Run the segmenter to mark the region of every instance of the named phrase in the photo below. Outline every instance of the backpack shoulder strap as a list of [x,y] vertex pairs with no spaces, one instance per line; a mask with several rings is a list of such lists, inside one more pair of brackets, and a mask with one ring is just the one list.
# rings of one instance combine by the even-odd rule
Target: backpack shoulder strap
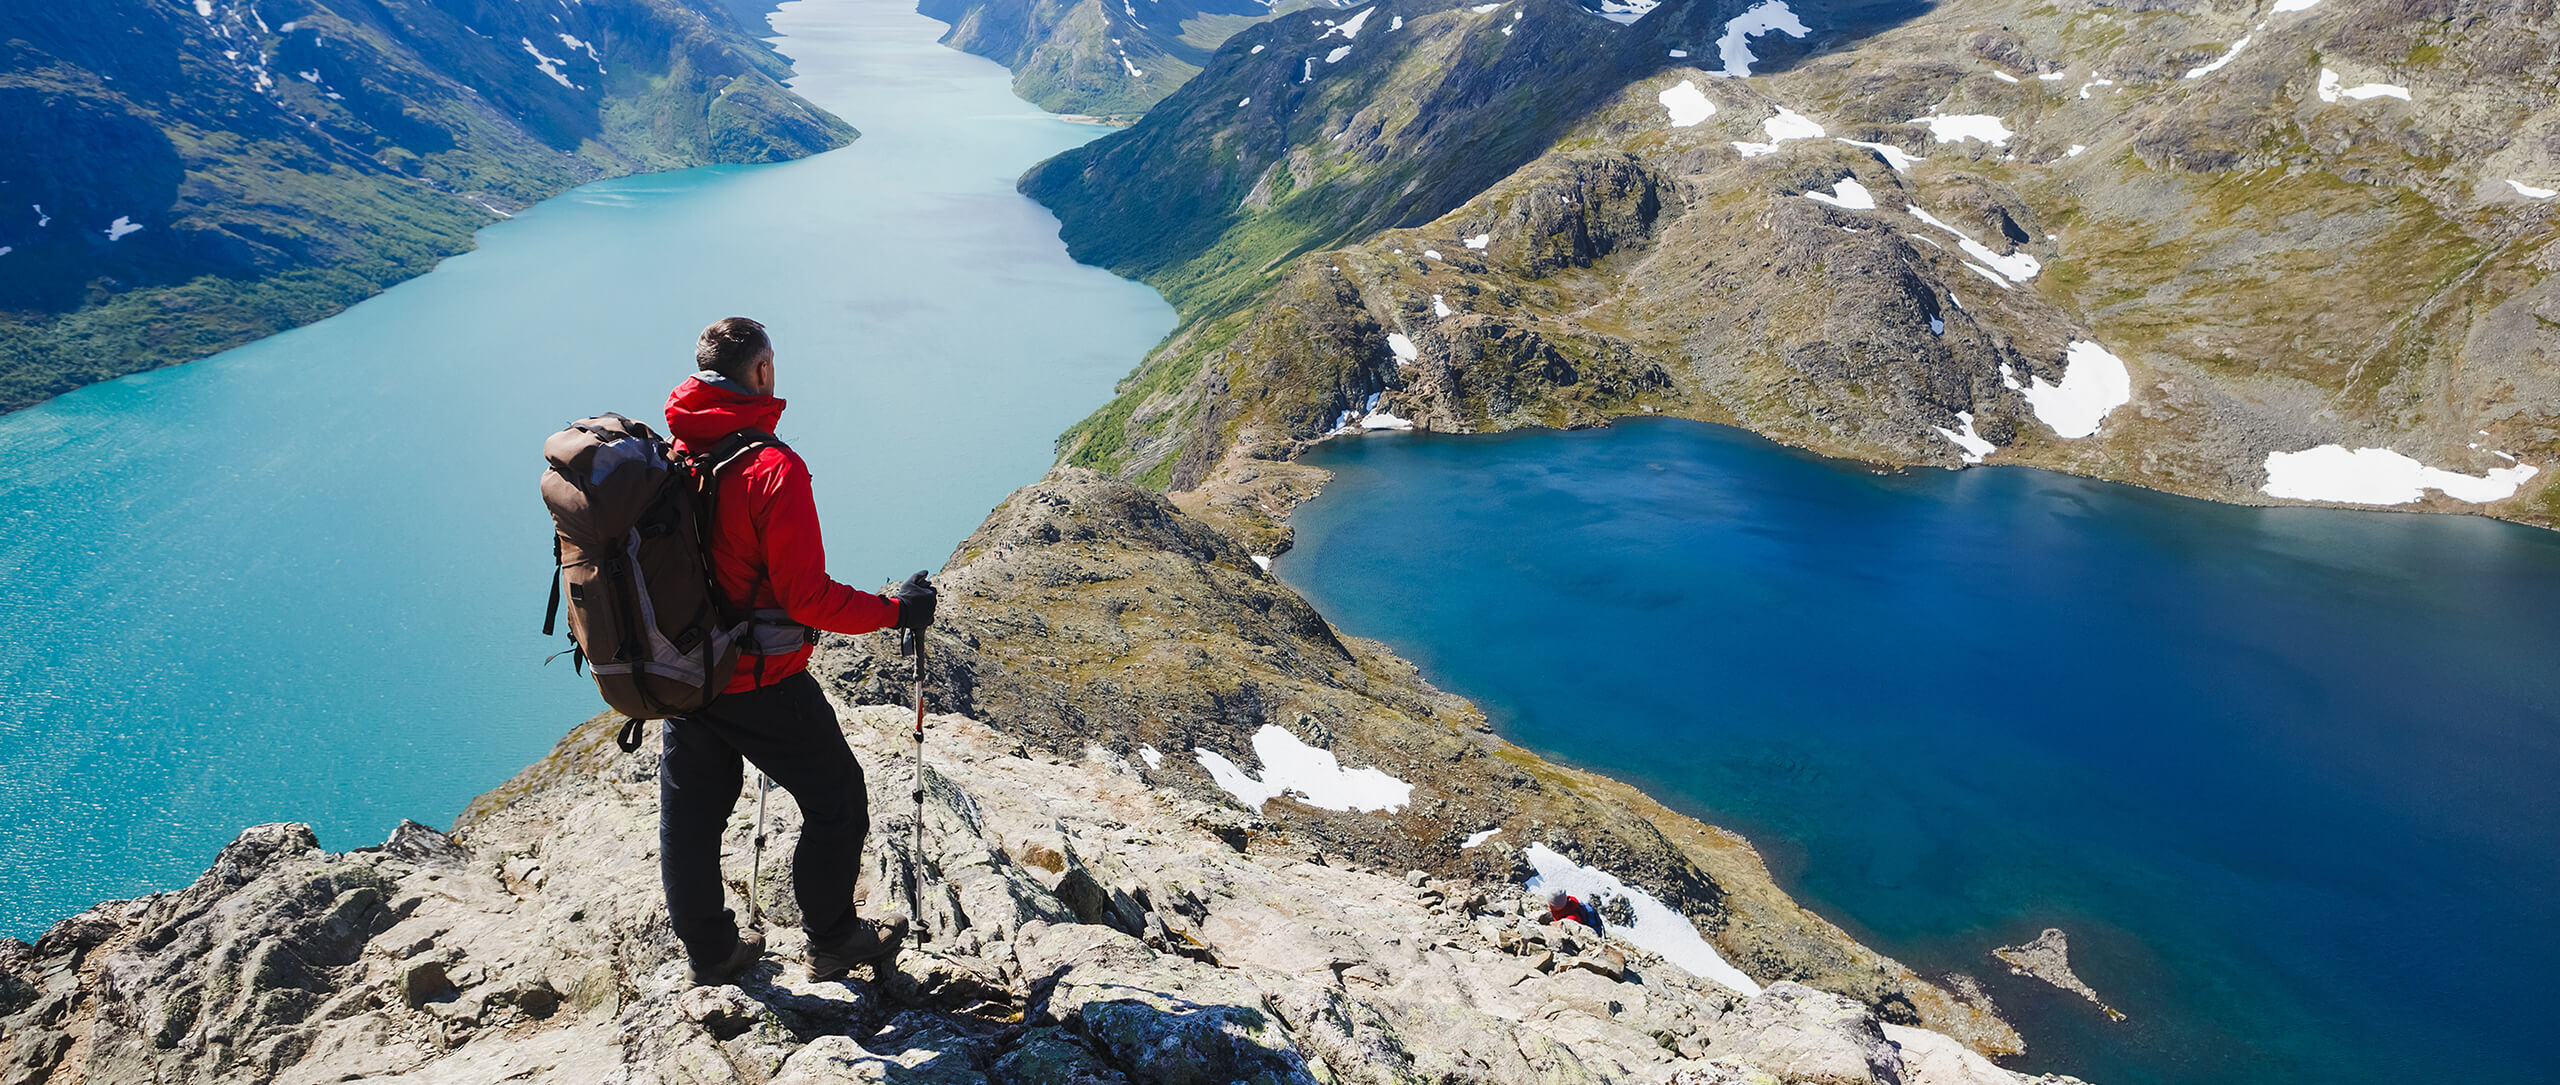
[[733,464],[748,459],[766,447],[789,449],[778,437],[763,431],[751,429],[742,429],[729,435],[702,457],[706,481],[715,478]]

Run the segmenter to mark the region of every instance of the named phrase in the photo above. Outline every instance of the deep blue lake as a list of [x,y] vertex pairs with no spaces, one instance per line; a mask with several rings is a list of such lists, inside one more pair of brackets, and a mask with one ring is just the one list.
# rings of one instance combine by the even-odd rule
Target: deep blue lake
[[[2477,518],[2225,506],[2017,467],[1880,474],[1713,425],[1652,419],[1601,430],[1474,437],[1395,435],[1333,441],[1307,458],[1338,477],[1295,516],[1298,544],[1275,568],[1347,632],[1381,639],[1487,709],[1504,735],[1542,754],[1630,781],[1677,808],[1748,834],[1799,899],[1923,973],[1979,976],[2030,1043],[2023,1067],[2073,1073],[2103,1084],[2549,1080],[2545,987],[2560,965],[2560,665],[2560,534]],[[2130,1021],[2111,1024],[2078,998],[2007,974],[1987,953],[2048,926],[2069,932],[2075,970]]]
[[853,146],[787,164],[693,170],[586,185],[482,231],[478,249],[328,320],[197,363],[83,389],[0,421],[0,936],[30,937],[91,903],[185,885],[245,825],[304,820],[334,849],[379,843],[404,816],[440,826],[602,707],[591,682],[542,660],[563,645],[537,635],[550,575],[549,522],[537,494],[542,440],[569,420],[609,409],[658,425],[702,325],[732,313],[759,317],[773,329],[786,439],[811,463],[832,572],[863,588],[938,565],[996,503],[1051,464],[1053,436],[1083,416],[1174,322],[1154,291],[1068,259],[1052,215],[1012,190],[1024,168],[1107,131],[1060,121],[1013,96],[1003,67],[935,44],[944,25],[914,13],[911,0],[804,0],[773,16],[799,90],[864,131]]

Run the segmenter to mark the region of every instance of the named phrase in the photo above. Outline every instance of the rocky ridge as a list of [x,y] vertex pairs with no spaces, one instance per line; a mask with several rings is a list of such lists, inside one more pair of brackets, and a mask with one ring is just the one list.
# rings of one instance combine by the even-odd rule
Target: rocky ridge
[[[1779,898],[1747,846],[1604,781],[1525,760],[1375,647],[1337,637],[1222,537],[1151,493],[1071,468],[1017,494],[951,562],[929,700],[981,715],[937,714],[929,735],[923,851],[914,853],[906,710],[883,702],[903,683],[884,638],[831,640],[819,659],[873,792],[866,907],[907,901],[905,870],[922,872],[913,910],[931,937],[842,984],[808,980],[788,887],[791,803],[774,796],[772,850],[753,884],[776,933],[767,958],[732,986],[691,988],[665,922],[654,872],[654,762],[614,750],[610,716],[577,727],[550,756],[471,805],[449,835],[406,824],[382,846],[331,855],[300,825],[249,829],[189,888],[91,909],[31,944],[0,942],[0,1081],[846,1081],[1021,1082],[1568,1081],[2006,1083],[2028,1080],[1983,1058],[2015,1042],[1986,1008],[1960,1003]],[[1616,869],[1631,888],[1684,908],[1757,992],[1699,979],[1628,939],[1531,921],[1544,910],[1522,890],[1529,844]],[[1351,766],[1388,770],[1412,786],[1407,802],[1369,812],[1325,809],[1303,791],[1246,805],[1213,780],[1203,750],[1253,765],[1251,737],[1274,725]],[[740,803],[726,868],[744,909],[755,804]],[[1453,827],[1481,822],[1505,831],[1467,848]],[[1107,669],[1113,692],[1086,693]]]
[[[1166,289],[1187,321],[1123,384],[1119,398],[1061,440],[1067,460],[1201,496],[1185,504],[1285,510],[1310,479],[1271,466],[1369,416],[1448,433],[1588,424],[1649,412],[1734,424],[1826,454],[1896,465],[2028,464],[2235,502],[2400,500],[2278,484],[2275,458],[2331,447],[2411,472],[2403,508],[2484,513],[2547,526],[2560,519],[2560,284],[2560,199],[2535,194],[2560,186],[2560,41],[2540,0],[2368,5],[1957,1],[1928,8],[1794,4],[1804,30],[1746,37],[1751,76],[1730,79],[1722,51],[1744,6],[1687,0],[1619,28],[1556,0],[1404,13],[1405,30],[1298,81],[1315,34],[1298,15],[1256,29],[1136,128],[1055,159],[1024,178],[1024,191],[1057,208],[1074,251]],[[1276,515],[1232,526],[1250,535],[1286,534]],[[1287,44],[1261,56],[1236,49],[1250,38]]]

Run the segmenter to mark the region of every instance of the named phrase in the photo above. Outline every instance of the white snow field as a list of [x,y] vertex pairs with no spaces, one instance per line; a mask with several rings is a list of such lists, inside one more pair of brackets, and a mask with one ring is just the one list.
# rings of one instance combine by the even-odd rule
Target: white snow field
[[1523,884],[1535,896],[1560,888],[1595,906],[1603,896],[1625,897],[1635,915],[1634,923],[1612,926],[1607,933],[1658,954],[1677,967],[1748,996],[1760,994],[1762,986],[1725,961],[1689,920],[1650,894],[1599,868],[1578,864],[1542,844],[1530,844],[1522,853],[1538,873]]
[[1938,115],[1911,118],[1910,123],[1926,124],[1930,128],[1934,142],[1947,143],[1970,139],[1984,142],[1996,147],[2005,147],[2007,141],[2015,135],[1998,116],[1976,114]]
[[2390,449],[2368,447],[2351,451],[2332,443],[2293,453],[2270,452],[2264,464],[2269,480],[2260,490],[2273,497],[2372,505],[2399,505],[2421,500],[2424,490],[2435,489],[2454,499],[2476,504],[2505,499],[2538,473],[2536,466],[2520,463],[2473,476],[2433,467]]
[[1763,0],[1727,22],[1725,33],[1717,40],[1717,49],[1724,66],[1717,74],[1737,78],[1749,77],[1751,67],[1757,60],[1748,47],[1748,38],[1772,32],[1780,32],[1796,38],[1805,37],[1810,31],[1783,0]]
[[1833,193],[1806,192],[1802,194],[1804,198],[1846,209],[1871,210],[1877,207],[1870,191],[1854,178],[1842,178],[1835,183]]
[[1675,128],[1696,126],[1714,114],[1717,108],[1693,81],[1684,79],[1675,86],[1661,91],[1656,97],[1668,113],[1670,126]]
[[[1958,412],[1958,418],[1961,424],[1960,430],[1951,431],[1943,427],[1931,427],[1938,433],[1959,447],[1962,460],[1966,463],[1981,463],[1987,455],[1996,450],[1997,446],[1980,436],[1976,431],[1972,412]],[[1942,325],[1933,320],[1933,325],[1938,326]]]
[[1410,803],[1412,786],[1375,768],[1344,769],[1333,753],[1309,746],[1280,726],[1267,724],[1255,733],[1251,743],[1264,771],[1259,779],[1249,775],[1227,758],[1204,748],[1195,748],[1195,756],[1220,787],[1258,811],[1268,799],[1291,793],[1311,806],[1329,810],[1373,812],[1397,810]]
[[[2021,389],[2037,417],[2064,439],[2078,439],[2094,434],[2107,413],[2130,400],[2130,376],[2121,359],[2093,341],[2073,341],[2066,350],[2066,369],[2062,383],[2049,386],[2039,374]],[[2002,373],[2006,385],[2018,389],[2014,376],[2004,362]]]

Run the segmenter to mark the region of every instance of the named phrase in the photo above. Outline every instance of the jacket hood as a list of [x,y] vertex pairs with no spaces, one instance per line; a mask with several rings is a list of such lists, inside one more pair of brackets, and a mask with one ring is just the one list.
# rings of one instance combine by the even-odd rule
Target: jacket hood
[[773,432],[786,405],[784,398],[752,394],[735,382],[708,371],[689,376],[671,392],[665,410],[669,431],[676,444],[688,450],[710,446],[742,428]]

